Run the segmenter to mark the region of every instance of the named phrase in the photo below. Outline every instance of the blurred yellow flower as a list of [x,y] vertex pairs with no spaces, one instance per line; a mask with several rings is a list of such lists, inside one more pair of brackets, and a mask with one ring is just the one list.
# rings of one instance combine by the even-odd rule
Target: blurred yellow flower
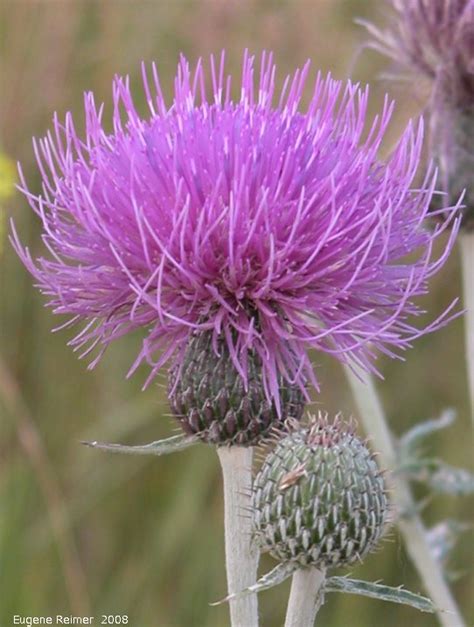
[[10,197],[14,192],[16,180],[16,169],[13,161],[4,154],[0,152],[0,255],[3,250],[3,240],[5,228],[5,215],[3,211],[3,201]]
[[4,154],[0,152],[0,202],[12,195],[16,181],[16,169],[13,161]]

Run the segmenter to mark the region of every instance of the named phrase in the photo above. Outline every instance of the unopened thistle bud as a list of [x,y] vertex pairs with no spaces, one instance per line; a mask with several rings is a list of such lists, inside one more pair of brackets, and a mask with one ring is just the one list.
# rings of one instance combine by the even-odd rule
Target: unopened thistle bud
[[355,435],[353,428],[336,417],[331,424],[325,416],[320,415],[303,428],[298,428],[282,439],[266,459],[255,480],[253,500],[254,532],[261,550],[268,551],[280,561],[324,568],[348,565],[362,558],[376,545],[386,525],[388,504],[383,476],[366,444]]
[[225,341],[219,341],[217,347],[212,346],[212,332],[204,332],[192,337],[187,347],[182,363],[169,372],[169,397],[171,408],[186,433],[198,435],[203,441],[215,444],[253,445],[265,438],[273,428],[283,429],[288,417],[298,421],[303,414],[305,399],[300,388],[287,382],[280,376],[278,380],[280,407],[269,401],[263,387],[261,361],[255,351],[249,351],[247,358],[247,381],[245,382],[232,361]]

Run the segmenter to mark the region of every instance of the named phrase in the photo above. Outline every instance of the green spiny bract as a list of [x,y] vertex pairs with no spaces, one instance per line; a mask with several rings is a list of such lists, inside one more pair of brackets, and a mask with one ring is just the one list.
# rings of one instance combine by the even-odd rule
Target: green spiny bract
[[303,566],[312,565],[323,568],[347,565],[359,560],[375,546],[383,531],[386,522],[388,506],[382,472],[378,468],[373,455],[366,446],[354,433],[352,427],[337,418],[333,423],[329,423],[326,416],[312,419],[308,426],[297,428],[278,443],[265,460],[254,482],[253,507],[253,524],[257,543],[262,551],[268,551],[281,562],[294,562]]
[[188,345],[181,365],[171,370],[169,374],[169,398],[172,411],[187,434],[194,434],[204,441],[218,445],[231,444],[244,446],[256,444],[269,435],[273,428],[283,429],[288,417],[298,421],[303,413],[305,400],[301,390],[285,381],[283,377],[279,377],[280,397],[280,411],[266,398],[262,382],[261,362],[257,354],[249,350],[247,358],[248,378],[248,386],[245,390],[244,381],[232,362],[226,343],[222,341],[218,342],[218,355],[214,349],[212,343],[212,332],[206,332],[192,337]]

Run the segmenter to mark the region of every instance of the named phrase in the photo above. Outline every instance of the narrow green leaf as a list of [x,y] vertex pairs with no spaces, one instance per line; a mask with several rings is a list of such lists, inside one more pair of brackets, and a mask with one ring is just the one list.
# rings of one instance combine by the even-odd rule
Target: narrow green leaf
[[281,563],[269,572],[265,574],[253,585],[239,592],[231,594],[224,598],[209,605],[216,606],[236,598],[240,598],[249,594],[260,592],[280,584],[292,575],[300,566],[293,563]]
[[377,583],[340,577],[331,577],[325,581],[325,592],[343,592],[351,594],[356,594],[391,602],[408,605],[424,612],[434,613],[436,608],[430,599],[409,591],[402,588],[396,588]]
[[94,441],[91,442],[87,441],[82,442],[84,445],[105,451],[115,453],[142,455],[154,455],[158,456],[176,452],[183,450],[199,442],[198,438],[191,436],[177,435],[166,439],[160,440],[144,445],[132,446],[110,443],[105,443]]

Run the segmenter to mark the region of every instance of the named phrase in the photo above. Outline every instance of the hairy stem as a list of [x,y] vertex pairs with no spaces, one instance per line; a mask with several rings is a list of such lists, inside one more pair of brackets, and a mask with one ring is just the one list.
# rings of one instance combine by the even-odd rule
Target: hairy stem
[[474,231],[460,232],[459,238],[461,257],[463,284],[464,304],[466,311],[464,323],[465,325],[465,344],[468,380],[468,385],[470,396],[471,417],[474,422]]
[[[225,541],[227,584],[229,594],[240,592],[254,584],[257,579],[258,553],[251,540],[251,521],[250,517],[253,449],[249,447],[230,446],[217,448],[223,474],[225,519]],[[258,627],[258,606],[256,594],[250,594],[240,598],[232,599],[230,603],[231,627]]]
[[[420,576],[429,595],[437,608],[437,614],[440,624],[444,627],[464,627],[465,624],[449,588],[444,578],[441,566],[435,558],[428,544],[426,531],[420,516],[416,510],[416,505],[407,481],[399,475],[393,475],[392,480],[392,497],[397,510],[400,515],[397,522],[405,542],[408,553]],[[388,469],[394,469],[397,463],[395,446],[385,418],[384,412],[373,381],[368,375],[364,375],[368,382],[362,382],[347,365],[345,369],[358,409],[360,418],[364,425],[367,434],[373,439],[374,445],[380,454],[381,463]]]
[[325,572],[314,568],[302,568],[295,571],[292,578],[292,583],[285,623],[285,627],[313,627],[317,613],[322,604],[323,598],[322,599],[321,588],[325,579]]

